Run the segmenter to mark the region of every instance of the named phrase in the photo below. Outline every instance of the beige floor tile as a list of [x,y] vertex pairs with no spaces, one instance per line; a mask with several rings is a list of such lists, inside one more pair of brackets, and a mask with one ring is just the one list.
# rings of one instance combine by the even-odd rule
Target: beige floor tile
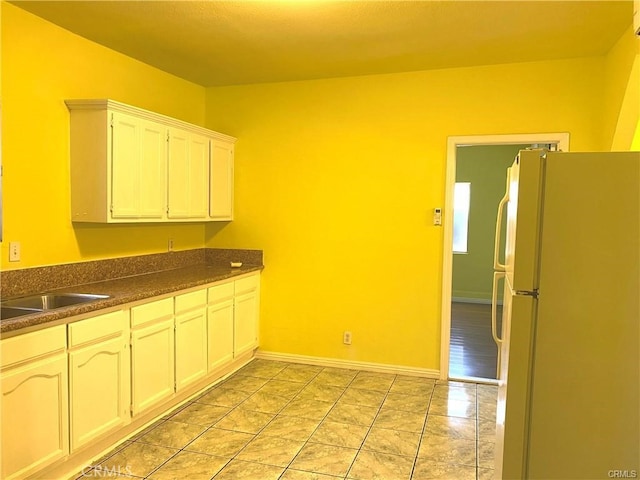
[[489,422],[495,424],[496,418],[497,405],[490,403],[482,403],[478,402],[477,413],[479,421],[484,421]]
[[450,480],[476,480],[476,468],[472,467],[452,464],[444,464],[438,463],[422,458],[418,458],[413,474],[412,480],[443,479]]
[[221,388],[236,390],[242,391],[248,393],[254,393],[257,391],[269,381],[267,379],[252,377],[238,375],[234,375],[225,381],[220,387]]
[[283,362],[267,361],[258,359],[251,362],[237,372],[238,375],[250,376],[254,377],[271,379],[288,366],[288,364]]
[[195,402],[198,403],[229,407],[235,407],[248,398],[252,394],[237,390],[233,390],[229,388],[217,388],[196,399]]
[[429,379],[418,377],[397,376],[390,389],[390,393],[396,393],[414,395],[419,395],[427,397],[430,397],[435,385],[435,381],[433,379]]
[[202,453],[230,458],[237,454],[243,448],[254,438],[254,435],[215,428],[211,428],[186,447],[185,450],[198,453]]
[[432,399],[440,398],[447,400],[454,400],[474,402],[476,401],[476,397],[475,384],[473,387],[456,385],[451,386],[443,384],[436,384],[432,394]]
[[476,441],[472,439],[449,437],[444,437],[428,434],[423,437],[418,453],[419,457],[438,463],[450,463],[469,466],[476,466]]
[[173,409],[162,416],[162,420],[166,420],[176,414],[183,409],[190,405],[193,402],[185,402],[185,403],[177,407],[173,408]]
[[378,411],[378,408],[361,405],[357,405],[342,403],[337,403],[333,409],[329,413],[326,418],[327,420],[340,423],[345,423],[366,426],[370,426],[372,423]]
[[354,370],[339,369],[333,368],[324,368],[314,379],[314,381],[322,384],[341,387],[346,387],[350,384],[357,374],[358,372]]
[[494,480],[494,469],[481,468],[477,468],[477,479],[480,480]]
[[263,393],[271,394],[293,398],[304,388],[305,384],[303,383],[287,381],[275,380],[271,380],[263,386],[259,391]]
[[477,385],[477,398],[478,402],[483,403],[491,403],[495,404],[497,402],[497,398],[498,390],[497,386],[485,385]]
[[478,437],[482,442],[486,441],[495,442],[496,430],[496,425],[495,420],[490,420],[480,419],[478,422]]
[[384,401],[383,408],[413,412],[418,413],[426,413],[429,406],[429,397],[418,395],[411,395],[395,393],[390,392]]
[[446,437],[467,438],[472,440],[476,440],[476,423],[475,419],[433,415],[428,415],[425,431],[426,434]]
[[193,403],[170,418],[171,421],[204,426],[208,427],[214,424],[230,412],[230,408],[221,406],[198,403]]
[[277,466],[286,467],[292,460],[304,445],[303,441],[290,440],[278,437],[274,437],[259,435],[242,450],[236,458],[246,461]]
[[355,449],[350,449],[336,446],[313,443],[307,443],[298,454],[290,466],[290,468],[294,469],[340,476],[345,476],[353,461],[358,451]]
[[123,475],[128,474],[140,477],[145,477],[179,451],[178,449],[169,448],[142,443],[133,442],[129,445],[100,464],[99,468],[119,472]]
[[383,407],[375,420],[373,426],[377,428],[406,431],[416,433],[422,433],[426,416],[426,413],[420,413],[389,409]]
[[446,416],[467,417],[475,417],[476,413],[476,403],[471,401],[463,400],[445,399],[437,397],[432,399],[429,406],[429,414]]
[[494,461],[495,459],[495,443],[491,442],[483,441],[485,442],[478,442],[478,466],[484,468],[493,469],[495,465]]
[[291,364],[275,376],[274,379],[279,380],[283,380],[295,382],[307,383],[315,377],[322,371],[322,367],[303,365]]
[[320,420],[325,417],[333,405],[333,402],[326,402],[318,400],[306,399],[298,399],[296,398],[283,409],[280,413],[284,415],[298,417]]
[[147,478],[151,480],[182,480],[186,479],[193,480],[209,480],[225,466],[229,462],[228,458],[214,456],[197,453],[182,451],[172,458]]
[[261,435],[280,437],[292,440],[306,441],[318,427],[320,420],[309,419],[298,417],[290,417],[282,415],[278,415],[272,422],[268,424],[260,434]]
[[396,430],[383,429],[374,427],[370,430],[362,447],[363,450],[366,450],[395,455],[400,455],[414,458],[417,453],[420,440],[420,434]]
[[383,391],[371,390],[366,390],[349,387],[339,400],[339,403],[344,403],[379,408],[386,397],[387,393]]
[[348,478],[360,480],[409,480],[412,471],[413,463],[413,458],[387,454],[378,452],[366,451],[360,451],[357,456],[353,465],[348,474]]
[[199,425],[188,424],[169,420],[165,422],[138,439],[137,441],[167,447],[178,448],[182,448],[205,431],[207,427]]
[[219,428],[236,431],[255,434],[261,430],[274,418],[273,414],[252,411],[243,409],[242,407],[238,407],[215,424],[216,428]]
[[280,478],[280,480],[332,480],[341,479],[344,477],[339,477],[311,472],[307,472],[299,470],[287,469],[284,473]]
[[136,434],[131,437],[129,440],[134,441],[150,432],[150,431],[154,429],[166,421],[164,418],[163,418],[147,426]]
[[240,407],[244,409],[249,410],[267,413],[277,413],[289,403],[291,399],[285,396],[276,395],[268,393],[265,393],[261,390],[259,390],[242,403]]
[[221,471],[213,478],[217,480],[277,480],[284,470],[284,468],[275,466],[243,461],[234,459]]
[[366,372],[360,372],[354,379],[350,386],[356,388],[367,390],[374,390],[387,392],[390,388],[396,376],[392,375],[378,374]]
[[307,399],[318,400],[328,402],[335,402],[344,392],[346,388],[326,385],[313,381],[312,381],[303,388],[295,398],[298,399]]
[[368,431],[369,427],[350,424],[333,422],[325,419],[318,427],[309,440],[311,442],[338,446],[350,448],[360,448]]

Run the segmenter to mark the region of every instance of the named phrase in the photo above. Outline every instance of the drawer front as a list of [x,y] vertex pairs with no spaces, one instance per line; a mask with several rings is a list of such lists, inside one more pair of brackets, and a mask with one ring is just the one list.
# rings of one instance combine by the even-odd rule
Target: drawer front
[[228,300],[233,298],[234,294],[234,281],[229,282],[209,287],[208,292],[208,303],[216,303]]
[[259,276],[260,275],[256,274],[249,277],[241,279],[235,281],[235,296],[246,292],[252,291],[257,289],[259,285]]
[[54,327],[46,328],[42,330],[2,340],[0,343],[0,354],[1,364],[3,368],[10,365],[36,358],[55,352],[64,352],[66,348],[66,325],[61,325]]
[[176,296],[175,299],[175,312],[176,314],[184,312],[200,307],[204,307],[207,302],[207,290],[205,289],[204,289]]
[[126,330],[128,318],[127,312],[121,310],[73,323],[68,325],[69,341],[69,347],[75,347],[98,339],[116,336]]
[[173,297],[156,301],[131,308],[131,326],[134,327],[138,326],[157,320],[173,316],[174,305]]

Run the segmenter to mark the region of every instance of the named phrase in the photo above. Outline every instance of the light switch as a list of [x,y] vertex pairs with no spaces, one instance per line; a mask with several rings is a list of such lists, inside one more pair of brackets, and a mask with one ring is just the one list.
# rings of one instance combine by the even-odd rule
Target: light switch
[[20,261],[20,242],[10,242],[9,245],[9,261],[11,262],[15,262]]
[[441,226],[442,224],[442,209],[440,208],[434,208],[433,219],[433,224],[436,226]]

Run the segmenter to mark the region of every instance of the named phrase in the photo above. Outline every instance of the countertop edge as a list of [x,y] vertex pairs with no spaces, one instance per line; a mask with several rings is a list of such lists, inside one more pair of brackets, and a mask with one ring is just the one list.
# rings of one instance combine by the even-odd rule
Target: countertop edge
[[[75,317],[80,317],[77,321],[85,319],[87,314],[143,300],[161,296],[237,277],[264,269],[264,265],[244,265],[239,268],[202,265],[104,281],[81,285],[74,287],[55,290],[60,293],[68,291],[111,295],[110,298],[77,305],[14,318],[0,320],[0,338],[7,336],[11,337],[36,330],[36,327],[46,328],[47,324],[55,325],[63,323],[73,323],[73,321],[63,321]],[[137,283],[144,284],[139,288],[134,288]],[[143,285],[153,283],[153,288]],[[133,288],[126,288],[130,282]]]

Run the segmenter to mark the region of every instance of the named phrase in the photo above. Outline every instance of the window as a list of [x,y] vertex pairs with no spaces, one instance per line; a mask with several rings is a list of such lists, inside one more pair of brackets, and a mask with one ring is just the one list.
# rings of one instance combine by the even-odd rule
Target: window
[[454,188],[454,202],[453,225],[453,253],[467,253],[468,243],[468,225],[470,201],[470,182],[456,182]]

